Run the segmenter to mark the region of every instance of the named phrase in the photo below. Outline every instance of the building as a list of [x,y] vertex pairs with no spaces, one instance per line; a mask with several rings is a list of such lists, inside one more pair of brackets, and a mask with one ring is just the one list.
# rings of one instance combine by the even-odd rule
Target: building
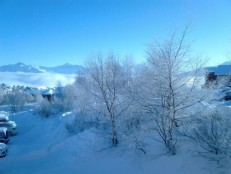
[[206,72],[206,77],[205,84],[206,86],[210,85],[214,85],[215,87],[223,85],[224,86],[231,87],[231,64],[223,64],[214,67],[210,67],[206,68],[207,74]]
[[30,94],[35,97],[38,95],[42,95],[41,96],[49,101],[51,101],[55,98],[53,97],[62,97],[63,91],[63,87],[46,88],[37,88],[27,87],[25,91],[26,92]]

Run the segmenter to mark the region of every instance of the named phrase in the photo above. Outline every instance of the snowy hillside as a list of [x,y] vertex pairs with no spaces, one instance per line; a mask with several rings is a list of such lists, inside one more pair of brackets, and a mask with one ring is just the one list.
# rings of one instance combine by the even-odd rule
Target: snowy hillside
[[47,119],[42,119],[31,112],[30,111],[13,114],[10,118],[16,122],[18,126],[18,135],[12,137],[8,145],[9,152],[7,157],[0,159],[0,173],[5,174],[24,174],[28,173],[39,174],[48,174],[53,173],[60,174],[65,173],[72,174],[76,173],[83,174],[110,174],[152,174],[154,173],[161,174],[216,174],[222,171],[212,166],[213,163],[207,162],[207,160],[191,154],[187,146],[181,147],[181,150],[177,156],[169,156],[165,154],[160,154],[162,146],[156,141],[152,146],[152,150],[146,155],[140,154],[122,146],[116,148],[102,149],[106,147],[106,138],[94,128],[89,129],[75,135],[70,135],[65,127],[65,125],[73,120],[73,114],[60,115]]

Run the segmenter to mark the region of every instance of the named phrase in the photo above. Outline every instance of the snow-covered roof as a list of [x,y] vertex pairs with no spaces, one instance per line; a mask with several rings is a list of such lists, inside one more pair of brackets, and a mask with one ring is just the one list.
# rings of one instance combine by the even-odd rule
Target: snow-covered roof
[[41,93],[43,95],[49,95],[58,94],[57,91],[53,88],[51,89],[42,90]]
[[33,95],[34,94],[41,94],[39,89],[37,88],[29,88],[29,87],[25,89],[25,93],[26,92]]
[[30,94],[35,94],[48,95],[61,94],[62,92],[62,87],[58,87],[56,88],[30,88],[26,89],[26,93],[27,92]]
[[230,75],[231,73],[231,65],[227,65],[223,64],[224,65],[219,65],[215,67],[209,67],[207,68],[209,72],[214,72],[215,75],[222,76]]

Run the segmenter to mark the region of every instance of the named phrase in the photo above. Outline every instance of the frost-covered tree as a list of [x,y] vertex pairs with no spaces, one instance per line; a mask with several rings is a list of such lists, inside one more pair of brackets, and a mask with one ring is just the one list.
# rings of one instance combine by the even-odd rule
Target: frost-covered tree
[[185,134],[193,140],[193,141],[199,148],[194,149],[193,151],[206,158],[212,160],[217,161],[219,164],[222,160],[227,159],[229,159],[231,154],[231,130],[230,126],[231,122],[230,115],[230,109],[227,107],[218,106],[220,107],[210,108],[206,110],[202,113],[198,115],[193,119],[188,122],[189,125],[187,131],[185,131]]
[[63,96],[62,101],[63,105],[63,109],[66,111],[74,110],[75,108],[75,102],[77,99],[77,94],[78,92],[74,84],[70,84],[72,85],[68,85],[64,87],[63,92]]
[[125,68],[116,56],[112,54],[107,56],[106,58],[102,55],[99,54],[92,57],[92,60],[87,63],[88,76],[87,81],[88,79],[87,85],[85,86],[91,97],[92,101],[92,108],[91,108],[93,112],[97,112],[105,118],[103,119],[109,119],[111,126],[111,135],[112,145],[116,147],[119,142],[118,133],[118,118],[126,112],[129,107],[129,103],[126,96],[128,91],[126,89],[129,83],[128,73],[128,67]]
[[147,59],[147,64],[142,73],[138,78],[134,90],[134,97],[148,116],[148,124],[149,128],[153,129],[158,133],[160,142],[162,142],[172,155],[176,154],[176,149],[177,139],[174,133],[178,126],[182,123],[183,119],[190,116],[190,108],[203,99],[206,95],[200,88],[200,77],[197,73],[202,65],[201,61],[192,56],[189,44],[186,43],[186,35],[188,28],[187,26],[180,37],[178,37],[175,32],[166,40],[160,43],[158,42],[151,45],[147,51],[148,58]]
[[31,102],[33,101],[33,97],[31,95],[19,90],[14,90],[16,91],[12,91],[6,94],[5,95],[4,101],[5,103],[10,105],[13,112],[19,111],[23,109],[23,107],[27,102]]
[[35,112],[41,116],[42,118],[46,118],[50,117],[53,113],[52,112],[52,106],[51,102],[48,101],[48,100],[44,98],[40,95],[38,95],[36,101],[37,99],[35,106]]
[[4,94],[5,96],[4,91],[3,89],[0,89],[0,105],[4,103]]

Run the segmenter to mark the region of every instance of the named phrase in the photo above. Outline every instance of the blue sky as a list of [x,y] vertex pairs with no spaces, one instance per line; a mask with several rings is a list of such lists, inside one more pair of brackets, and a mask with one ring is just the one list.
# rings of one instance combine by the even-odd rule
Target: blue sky
[[127,55],[133,56],[137,63],[143,62],[146,56],[145,51],[152,41],[165,39],[173,31],[181,32],[190,19],[191,24],[187,38],[191,43],[193,50],[199,55],[210,57],[210,65],[222,63],[227,60],[226,54],[228,50],[231,50],[231,0],[0,0],[0,65],[21,62],[28,64],[54,66],[66,63],[79,64],[83,64],[90,54],[99,51],[104,53],[113,52],[122,57]]

